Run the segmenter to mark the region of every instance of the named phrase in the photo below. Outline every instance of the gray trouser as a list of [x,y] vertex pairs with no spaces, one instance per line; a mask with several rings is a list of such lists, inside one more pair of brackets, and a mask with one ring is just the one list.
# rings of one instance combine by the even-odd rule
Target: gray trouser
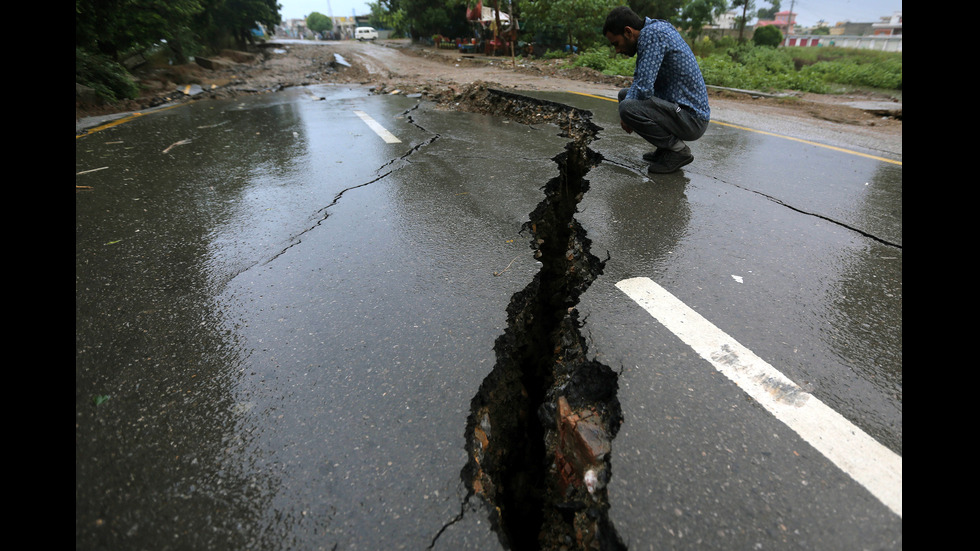
[[679,140],[690,141],[700,138],[707,129],[708,121],[702,120],[678,105],[655,97],[643,100],[633,99],[624,99],[628,89],[622,89],[619,93],[619,114],[622,121],[641,137],[658,148],[672,148]]

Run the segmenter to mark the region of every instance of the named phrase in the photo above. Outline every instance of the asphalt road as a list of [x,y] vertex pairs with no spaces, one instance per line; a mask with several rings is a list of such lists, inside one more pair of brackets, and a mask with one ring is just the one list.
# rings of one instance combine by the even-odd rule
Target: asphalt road
[[[555,126],[444,110],[406,96],[372,96],[365,89],[323,86],[224,102],[201,102],[154,112],[76,137],[76,307],[76,549],[484,549],[500,546],[485,505],[465,498],[466,426],[471,401],[495,366],[494,341],[508,328],[507,304],[542,268],[522,227],[542,198],[542,186],[559,173],[555,158],[569,141]],[[796,140],[716,119],[702,139],[690,145],[697,159],[680,173],[650,178],[640,160],[645,144],[620,132],[610,100],[573,94],[532,95],[589,110],[602,130],[590,145],[604,160],[586,175],[589,185],[575,215],[605,267],[577,304],[590,355],[616,372],[623,422],[610,451],[609,518],[622,541],[634,549],[901,549],[902,357],[902,172],[901,159],[821,140]]]

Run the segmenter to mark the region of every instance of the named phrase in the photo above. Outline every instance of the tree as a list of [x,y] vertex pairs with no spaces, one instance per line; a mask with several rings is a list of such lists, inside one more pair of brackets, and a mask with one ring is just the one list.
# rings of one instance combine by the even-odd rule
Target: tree
[[320,33],[332,30],[332,20],[328,17],[318,12],[313,12],[306,17],[306,24],[308,29],[316,33]]
[[210,22],[205,28],[212,32],[209,44],[212,48],[222,46],[224,42],[230,38],[234,40],[239,47],[243,47],[254,42],[252,32],[260,24],[271,28],[281,22],[277,0],[205,0],[210,6],[207,11],[212,17]]
[[783,35],[779,28],[773,25],[766,25],[755,30],[753,37],[753,41],[756,46],[767,46],[776,47],[783,41]]
[[712,22],[714,14],[719,13],[727,9],[727,4],[726,0],[691,0],[681,11],[678,23],[681,28],[686,30],[687,34],[690,39],[695,39],[702,33],[704,26]]
[[768,0],[771,7],[768,9],[759,9],[756,13],[756,17],[761,20],[775,20],[775,14],[780,11],[780,0]]
[[377,0],[377,15],[373,4],[370,4],[372,8],[372,18],[378,18],[384,20],[394,28],[397,33],[410,36],[413,40],[438,34],[459,36],[468,33],[468,24],[465,18],[465,0]]
[[738,40],[740,43],[744,41],[743,36],[745,27],[748,21],[752,19],[755,15],[754,8],[755,10],[754,1],[752,0],[732,0],[732,7],[736,9],[741,8],[743,14],[735,19],[739,29]]
[[520,12],[525,20],[531,20],[560,32],[568,45],[582,48],[593,44],[602,39],[601,30],[606,16],[612,8],[622,3],[618,0],[520,0],[519,5]]
[[372,27],[383,29],[391,29],[395,30],[394,36],[403,36],[406,32],[407,26],[404,11],[396,9],[392,12],[389,3],[384,0],[380,0],[367,3],[370,9],[370,14],[369,21]]
[[641,17],[649,17],[653,19],[661,19],[676,23],[682,7],[690,0],[629,0],[627,3],[632,10]]
[[[120,90],[109,79],[119,80],[119,75],[127,73],[119,62],[133,54],[164,46],[170,50],[172,60],[179,64],[186,63],[190,55],[227,46],[229,41],[235,41],[240,47],[253,41],[253,31],[260,25],[271,27],[281,22],[277,0],[76,0],[76,81],[88,83],[94,88],[104,90]],[[130,93],[117,91],[110,94],[119,97]]]
[[136,51],[142,50],[165,41],[180,61],[184,61],[184,45],[193,42],[193,30],[197,17],[206,9],[200,0],[76,0],[76,46],[115,61]]

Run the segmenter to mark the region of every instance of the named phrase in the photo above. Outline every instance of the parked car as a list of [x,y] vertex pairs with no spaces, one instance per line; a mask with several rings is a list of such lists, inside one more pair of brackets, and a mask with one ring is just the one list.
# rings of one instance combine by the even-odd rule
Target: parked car
[[378,32],[372,27],[357,27],[355,31],[355,38],[358,40],[376,40],[378,37]]

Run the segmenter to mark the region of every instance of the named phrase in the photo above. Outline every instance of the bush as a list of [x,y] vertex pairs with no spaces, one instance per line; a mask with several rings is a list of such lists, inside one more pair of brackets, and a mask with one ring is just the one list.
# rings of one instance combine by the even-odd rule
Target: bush
[[705,36],[700,39],[690,42],[690,46],[692,51],[696,57],[707,57],[715,52],[716,46],[710,37]]
[[780,49],[791,55],[801,74],[837,84],[895,90],[902,90],[902,53],[850,48],[814,48],[794,47]]
[[795,67],[791,56],[783,50],[768,46],[758,46],[738,49],[738,59],[743,64],[756,70],[772,74],[783,74],[795,72]]
[[628,57],[616,56],[610,60],[609,66],[601,72],[607,75],[629,76],[632,77],[635,73],[635,69],[636,57]]
[[902,90],[902,71],[900,63],[896,66],[865,64],[859,64],[852,62],[816,62],[818,63],[801,68],[801,74],[840,84],[867,87],[898,90]]
[[109,102],[114,102],[124,99],[133,99],[137,97],[139,92],[139,86],[122,65],[105,57],[90,53],[76,47],[76,82],[94,89],[98,96]]
[[588,67],[600,71],[605,71],[612,59],[612,55],[608,49],[597,48],[588,50],[576,55],[572,63],[573,66],[580,66]]
[[717,48],[731,48],[737,46],[737,38],[730,36],[723,36],[717,39],[712,39]]
[[757,29],[754,31],[752,40],[755,45],[760,46],[767,46],[776,47],[783,41],[783,35],[777,27],[769,25]]
[[[703,39],[696,42],[693,47],[699,53],[698,62],[706,83],[710,85],[764,91],[793,90],[814,93],[830,93],[832,84],[867,87],[900,91],[902,87],[902,53],[838,48],[780,48],[747,44],[736,45],[729,36],[714,42]],[[635,57],[617,56],[609,46],[592,48],[575,56],[571,65],[589,67],[609,75],[633,76],[635,69]]]
[[789,89],[807,92],[820,93],[828,92],[829,88],[824,80],[799,73],[794,69],[792,57],[772,47],[740,46],[730,49],[725,54],[715,54],[699,60],[699,64],[706,83],[710,85],[766,91],[779,91]]
[[748,88],[749,72],[745,66],[736,62],[726,54],[715,54],[708,57],[699,59],[698,62],[705,81],[708,85],[736,88]]
[[697,57],[702,58],[707,57],[720,50],[724,50],[736,46],[737,42],[735,38],[730,36],[723,36],[715,38],[705,36],[700,39],[693,41],[690,45],[693,52]]
[[626,57],[616,55],[611,47],[599,47],[593,48],[576,55],[571,66],[585,67],[589,67],[608,75],[615,75],[632,76],[635,71],[635,57]]

